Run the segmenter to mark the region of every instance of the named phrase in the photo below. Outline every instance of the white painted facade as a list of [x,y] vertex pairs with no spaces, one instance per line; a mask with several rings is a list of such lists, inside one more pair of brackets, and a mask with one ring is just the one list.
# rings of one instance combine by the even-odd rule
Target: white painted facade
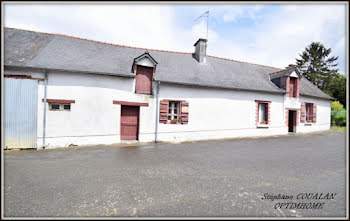
[[[283,99],[285,95],[279,94],[257,93],[258,92],[204,88],[180,86],[160,83],[159,99],[172,99],[176,100],[181,99],[189,102],[189,120],[188,124],[159,124],[159,129],[158,136],[160,141],[179,141],[228,138],[236,137],[257,136],[284,134],[289,132],[284,122]],[[271,124],[267,127],[257,127],[255,120],[256,112],[256,104],[255,100],[267,100],[271,101]]]
[[[290,98],[283,94],[277,94],[238,90],[219,89],[203,87],[197,87],[160,83],[159,96],[159,101],[163,99],[179,99],[189,101],[189,119],[188,124],[163,124],[156,121],[156,115],[159,111],[156,107],[156,95],[135,94],[135,79],[131,78],[92,74],[48,71],[47,99],[58,99],[75,100],[70,111],[50,111],[47,105],[46,114],[46,147],[65,147],[71,145],[88,145],[120,143],[120,125],[121,105],[113,104],[113,100],[135,102],[148,103],[148,107],[140,106],[139,137],[139,142],[151,142],[155,141],[156,122],[158,126],[158,141],[173,142],[255,136],[279,135],[288,133],[288,127],[286,123],[286,108],[300,109],[301,102],[308,102],[317,104],[317,122],[309,126],[299,122],[295,132],[308,132],[322,130],[328,130],[330,126],[330,101],[321,99],[305,97],[295,98]],[[255,122],[256,110],[255,100],[271,101],[270,124],[266,127],[258,127]],[[44,96],[44,82],[39,80],[38,93],[38,117],[37,146],[41,148],[43,140],[43,118],[44,104],[42,100]],[[5,74],[30,74],[34,77],[44,78],[43,73],[32,71],[23,71],[5,70]],[[141,62],[146,64],[147,60]]]

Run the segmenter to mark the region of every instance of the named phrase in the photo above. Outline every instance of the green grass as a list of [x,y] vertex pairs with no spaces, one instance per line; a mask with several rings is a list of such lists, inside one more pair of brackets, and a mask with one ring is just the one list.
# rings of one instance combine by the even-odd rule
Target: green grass
[[331,130],[344,131],[346,131],[346,127],[344,126],[345,127],[335,126],[331,126]]

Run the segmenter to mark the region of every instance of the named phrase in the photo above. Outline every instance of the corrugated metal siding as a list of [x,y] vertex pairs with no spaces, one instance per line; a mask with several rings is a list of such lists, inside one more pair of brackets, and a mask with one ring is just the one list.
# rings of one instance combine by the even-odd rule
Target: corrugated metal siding
[[36,148],[37,124],[37,102],[38,84],[37,80],[21,79],[9,78],[5,78],[4,93],[4,136],[5,140],[4,144],[8,149],[17,148]]

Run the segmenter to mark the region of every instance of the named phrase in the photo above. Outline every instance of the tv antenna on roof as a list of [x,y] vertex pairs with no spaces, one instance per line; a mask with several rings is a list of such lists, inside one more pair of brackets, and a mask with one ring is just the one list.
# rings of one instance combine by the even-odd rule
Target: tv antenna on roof
[[209,11],[208,11],[204,13],[196,19],[195,18],[194,22],[198,20],[198,19],[202,17],[206,17],[207,19],[207,29],[206,34],[207,32],[206,38],[208,41],[208,25],[209,15]]

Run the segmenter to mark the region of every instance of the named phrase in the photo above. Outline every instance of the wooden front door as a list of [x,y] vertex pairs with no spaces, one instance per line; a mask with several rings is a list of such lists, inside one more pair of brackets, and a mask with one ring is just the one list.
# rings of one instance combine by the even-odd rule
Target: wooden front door
[[121,140],[138,140],[138,136],[139,112],[139,106],[128,106],[122,105],[121,108]]
[[290,109],[288,116],[289,114],[288,125],[288,132],[295,132],[294,129],[295,124],[296,126],[296,111],[291,111]]

